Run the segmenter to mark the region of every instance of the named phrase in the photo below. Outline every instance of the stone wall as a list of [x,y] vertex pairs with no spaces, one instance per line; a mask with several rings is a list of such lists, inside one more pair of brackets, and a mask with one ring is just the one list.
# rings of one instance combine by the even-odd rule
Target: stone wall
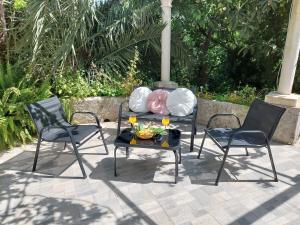
[[[87,111],[95,113],[102,121],[117,121],[119,108],[120,104],[126,100],[126,98],[120,97],[89,97],[82,99],[73,101],[72,105],[73,111]],[[92,116],[81,114],[79,114],[74,118],[76,122],[81,123],[87,123],[94,122],[94,120]]]
[[[72,106],[74,111],[90,111],[95,113],[100,118],[105,121],[117,121],[118,115],[119,105],[127,98],[119,97],[90,97],[80,100],[74,101]],[[248,107],[236,104],[211,100],[207,100],[198,98],[198,109],[197,122],[202,125],[206,125],[210,117],[215,114],[220,113],[232,113],[238,116],[243,124],[243,122],[248,111]],[[275,133],[273,139],[276,141],[288,144],[294,144],[298,140],[300,132],[300,108],[287,108],[287,110],[283,116]],[[212,125],[216,127],[237,127],[238,123],[237,123],[236,119],[229,117],[221,117],[216,119]],[[77,122],[82,123],[92,122],[94,121],[92,117],[84,115],[79,115],[75,118]],[[124,108],[128,109],[128,105],[126,103]]]

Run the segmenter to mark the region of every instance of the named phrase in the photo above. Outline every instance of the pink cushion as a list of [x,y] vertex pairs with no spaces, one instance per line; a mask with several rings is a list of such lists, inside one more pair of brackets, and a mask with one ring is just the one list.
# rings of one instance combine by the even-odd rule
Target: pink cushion
[[169,113],[169,112],[166,106],[166,101],[169,94],[169,92],[164,90],[158,89],[149,94],[148,98],[147,99],[147,106],[148,110],[152,112],[157,114],[168,115]]

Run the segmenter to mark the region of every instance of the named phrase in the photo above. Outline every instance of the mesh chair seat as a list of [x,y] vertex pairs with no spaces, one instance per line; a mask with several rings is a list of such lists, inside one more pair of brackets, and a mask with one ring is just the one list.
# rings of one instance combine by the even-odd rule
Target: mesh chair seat
[[[67,128],[71,133],[76,144],[80,144],[83,140],[85,140],[89,137],[94,135],[95,134],[99,131],[99,128],[95,125],[78,125],[71,127]],[[71,142],[71,140],[68,134],[68,132],[63,129],[57,128],[48,129],[46,128],[43,133],[42,138],[43,140],[51,142]]]
[[[239,134],[235,136],[230,145],[230,147],[256,147],[265,146],[266,144],[265,138],[263,134],[255,133],[251,134],[247,133],[248,134]],[[212,128],[206,130],[208,135],[223,148],[227,148],[230,137],[233,134],[237,131],[242,129],[232,128]]]
[[[146,120],[161,121],[163,115],[156,114],[149,112],[145,113],[134,113],[138,119],[142,120]],[[177,116],[173,116],[171,115],[167,117],[169,117],[171,122],[177,122],[188,123],[193,121],[193,114],[188,115],[183,117]],[[123,119],[127,119],[132,113],[133,112],[122,112],[122,117]]]

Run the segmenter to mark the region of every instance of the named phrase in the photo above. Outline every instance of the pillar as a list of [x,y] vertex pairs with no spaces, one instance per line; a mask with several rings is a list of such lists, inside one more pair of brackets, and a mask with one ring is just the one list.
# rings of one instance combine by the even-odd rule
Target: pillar
[[281,95],[282,94],[288,95],[292,93],[292,89],[296,71],[299,54],[300,48],[300,0],[293,0],[292,5],[290,21],[289,22],[287,36],[284,51],[283,61],[282,66],[279,84],[278,91]]

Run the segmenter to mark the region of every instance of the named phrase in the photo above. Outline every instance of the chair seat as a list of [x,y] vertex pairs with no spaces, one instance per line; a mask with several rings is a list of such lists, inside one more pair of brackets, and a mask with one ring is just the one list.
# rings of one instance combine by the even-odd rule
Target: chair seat
[[[78,126],[66,128],[72,133],[75,142],[77,143],[75,144],[79,144],[88,137],[95,134],[99,131],[99,128],[95,125],[76,125]],[[55,142],[71,142],[70,138],[67,132],[63,129],[58,128],[54,128],[52,129],[45,129],[42,136],[42,139],[46,141]]]
[[[253,134],[246,133],[248,134],[239,134],[235,137],[231,143],[230,147],[259,147],[264,146],[266,145],[264,136],[262,134],[256,133],[251,133]],[[224,148],[228,147],[228,143],[231,136],[231,135],[235,133],[236,131],[241,130],[240,128],[236,129],[230,128],[209,128],[211,129],[206,129],[207,134],[216,142],[223,148]]]
[[[138,119],[145,120],[161,121],[163,115],[155,114],[150,112],[144,113],[136,113],[134,112]],[[178,122],[185,123],[189,123],[193,121],[193,114],[188,115],[183,117],[178,116],[174,116],[170,115],[169,117],[171,122]],[[122,117],[123,119],[127,119],[133,112],[122,112]]]

